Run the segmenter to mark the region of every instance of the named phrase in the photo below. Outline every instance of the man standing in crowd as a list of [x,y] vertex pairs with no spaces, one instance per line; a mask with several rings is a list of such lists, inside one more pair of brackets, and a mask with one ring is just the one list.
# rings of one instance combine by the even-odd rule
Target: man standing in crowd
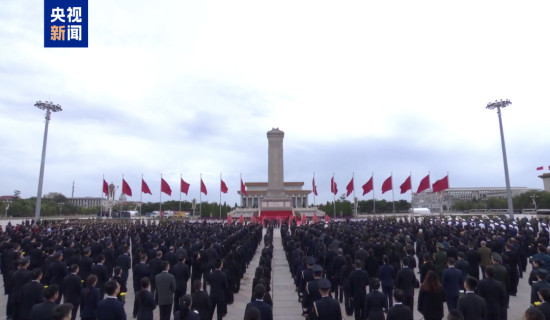
[[155,282],[157,287],[156,294],[158,307],[159,305],[160,320],[169,320],[172,309],[172,305],[174,301],[174,294],[176,290],[176,281],[174,276],[168,272],[170,267],[169,261],[162,261],[161,264],[163,271],[156,275]]
[[404,296],[402,302],[406,305],[413,310],[414,306],[414,291],[417,281],[416,277],[413,270],[408,267],[408,257],[403,258],[403,268],[398,271],[396,277],[395,288],[403,291]]
[[455,267],[455,259],[451,257],[447,261],[448,268],[443,271],[442,278],[442,285],[445,292],[446,296],[448,311],[456,309],[460,291],[462,287],[464,280],[462,271]]
[[225,315],[226,315],[227,311],[226,295],[229,288],[227,279],[226,274],[222,271],[223,263],[221,259],[217,259],[215,262],[215,270],[211,272],[209,276],[210,280],[210,287],[211,312],[211,317],[213,317],[215,309],[217,313],[217,320],[222,320]]
[[76,320],[76,315],[79,307],[82,288],[82,282],[80,277],[78,276],[79,268],[77,264],[72,264],[70,267],[70,273],[66,276],[64,278],[61,285],[61,293],[63,297],[65,303],[70,303],[73,307],[71,317],[72,320]]
[[494,279],[495,274],[494,267],[489,265],[485,269],[485,278],[479,282],[478,291],[479,296],[485,299],[486,303],[488,307],[486,320],[499,320],[504,319],[504,315],[507,313],[506,306],[506,292],[502,283]]
[[463,296],[460,297],[458,301],[457,308],[463,315],[465,319],[472,320],[485,320],[487,313],[487,306],[485,301],[486,300],[474,293],[477,287],[477,280],[473,277],[469,276],[464,280],[464,285],[466,292]]
[[115,280],[111,280],[106,282],[104,286],[104,290],[107,295],[104,300],[100,302],[97,308],[97,319],[106,320],[126,320],[126,314],[122,302],[118,301],[117,296],[120,291],[120,285]]
[[355,320],[361,320],[364,318],[365,304],[369,276],[366,270],[362,269],[363,262],[358,259],[355,262],[355,270],[351,273],[349,277],[351,297],[355,315]]
[[261,316],[261,320],[273,320],[273,314],[272,307],[263,300],[265,295],[265,286],[259,283],[254,289],[254,300],[246,305],[245,312],[249,309],[255,307],[260,311]]
[[[331,284],[329,280],[325,278],[321,278],[318,282],[318,286],[321,298],[317,300],[313,303],[313,319],[320,320],[342,320],[342,312],[338,300],[329,296],[330,292]],[[261,320],[264,320],[263,316]]]

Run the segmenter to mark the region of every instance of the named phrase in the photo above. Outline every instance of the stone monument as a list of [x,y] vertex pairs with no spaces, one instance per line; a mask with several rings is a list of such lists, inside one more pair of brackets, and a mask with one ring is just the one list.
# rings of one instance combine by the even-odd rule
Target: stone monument
[[268,184],[266,197],[260,200],[260,209],[263,211],[269,211],[292,210],[292,204],[290,199],[285,195],[284,180],[283,142],[284,136],[284,132],[275,127],[273,130],[267,132],[268,144]]

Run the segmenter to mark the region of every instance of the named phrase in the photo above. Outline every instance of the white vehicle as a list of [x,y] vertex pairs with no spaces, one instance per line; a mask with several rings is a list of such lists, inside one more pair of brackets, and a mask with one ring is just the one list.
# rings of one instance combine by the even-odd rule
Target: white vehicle
[[429,208],[412,208],[410,211],[411,213],[416,214],[431,214],[431,212]]

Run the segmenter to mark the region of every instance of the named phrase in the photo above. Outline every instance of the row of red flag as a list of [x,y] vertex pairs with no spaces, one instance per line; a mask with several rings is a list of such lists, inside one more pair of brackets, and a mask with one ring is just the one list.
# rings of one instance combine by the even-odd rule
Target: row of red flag
[[[544,168],[544,166],[540,166],[535,169],[538,171],[545,169]],[[548,167],[548,170],[550,170],[550,164]]]
[[[169,184],[165,179],[161,177],[161,192],[171,196],[172,190]],[[128,196],[132,196],[132,190],[131,188],[124,178],[122,180],[122,193]],[[180,192],[187,195],[189,190],[190,184],[185,181],[186,180],[181,179],[180,186]],[[148,185],[142,177],[141,188],[141,192],[152,195],[152,193]],[[220,190],[223,194],[228,192],[228,188],[225,182],[220,178]],[[207,189],[201,177],[200,182],[200,192],[207,195]],[[103,179],[103,187],[102,189],[104,194],[108,195],[109,189],[108,185],[105,179]],[[241,178],[241,192],[245,195],[247,195],[245,185]]]
[[[432,192],[439,192],[449,188],[448,175],[432,184]],[[416,193],[420,193],[430,188],[430,176],[429,174],[421,180]],[[383,183],[381,187],[382,194],[393,189],[393,177],[391,174]],[[411,175],[400,185],[400,190],[402,194],[412,189]],[[364,195],[374,190],[373,176],[362,186]],[[171,196],[172,190],[167,181],[161,177],[161,192]],[[123,177],[122,182],[122,193],[128,196],[132,196],[132,189]],[[190,184],[181,178],[180,187],[180,192],[187,195],[189,190]],[[353,177],[346,187],[346,196],[349,196],[354,190],[354,179]],[[150,188],[142,177],[141,192],[152,195]],[[332,176],[330,190],[335,196],[338,192],[337,184]],[[225,182],[220,177],[220,192],[224,193],[228,193],[228,188]],[[200,192],[207,195],[207,189],[201,177],[200,182]],[[103,178],[103,194],[108,195],[108,183]],[[316,197],[318,194],[317,187],[315,183],[315,176],[312,182],[312,191]],[[245,184],[241,178],[241,193],[246,196],[247,194]]]
[[[448,175],[443,178],[435,182],[432,186],[432,192],[439,192],[448,189],[449,187]],[[416,193],[419,193],[430,188],[430,176],[429,174],[421,180]],[[393,189],[392,176],[391,174],[383,183],[381,187],[382,194]],[[411,175],[400,185],[401,194],[413,189],[412,188]],[[362,187],[364,195],[370,192],[374,189],[373,184],[373,177],[371,177]],[[354,190],[354,179],[353,177],[346,187],[346,196],[349,196]],[[335,196],[338,192],[337,184],[334,180],[334,177],[332,177],[330,190]],[[312,190],[314,195],[318,195],[317,187],[315,183],[315,176],[312,182]]]

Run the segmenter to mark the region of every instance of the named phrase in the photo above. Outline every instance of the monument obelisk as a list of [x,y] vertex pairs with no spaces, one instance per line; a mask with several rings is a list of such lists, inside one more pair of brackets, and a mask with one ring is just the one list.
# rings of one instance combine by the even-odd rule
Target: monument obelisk
[[284,177],[283,146],[284,132],[275,128],[268,132],[267,131],[268,145],[268,183],[267,198],[281,198],[285,196],[284,189]]
[[286,197],[284,186],[284,172],[283,149],[284,132],[276,128],[275,128],[267,132],[268,144],[268,186],[266,196],[265,198],[261,199],[260,207],[262,211],[292,210],[291,200]]

